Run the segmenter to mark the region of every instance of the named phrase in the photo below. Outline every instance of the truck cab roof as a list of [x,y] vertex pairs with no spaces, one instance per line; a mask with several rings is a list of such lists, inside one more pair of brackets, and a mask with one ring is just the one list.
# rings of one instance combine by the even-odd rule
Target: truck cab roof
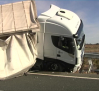
[[69,32],[67,33],[74,35],[72,34],[76,34],[78,29],[80,25],[80,19],[76,14],[71,11],[64,9],[62,9],[52,4],[53,5],[51,5],[49,10],[43,13],[41,13],[41,14],[38,18],[39,22],[41,23],[45,22],[47,24],[48,23],[52,23],[56,25],[58,25],[64,28]]

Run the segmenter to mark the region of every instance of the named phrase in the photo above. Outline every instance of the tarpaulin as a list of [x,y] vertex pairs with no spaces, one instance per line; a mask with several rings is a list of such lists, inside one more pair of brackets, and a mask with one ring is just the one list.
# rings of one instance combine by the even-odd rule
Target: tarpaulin
[[7,38],[3,37],[0,38],[0,77],[1,81],[3,79],[12,78],[10,77],[15,77],[28,71],[29,69],[30,68],[35,64],[37,55],[36,44],[36,34],[23,33],[24,34],[16,34],[11,36],[7,36]]

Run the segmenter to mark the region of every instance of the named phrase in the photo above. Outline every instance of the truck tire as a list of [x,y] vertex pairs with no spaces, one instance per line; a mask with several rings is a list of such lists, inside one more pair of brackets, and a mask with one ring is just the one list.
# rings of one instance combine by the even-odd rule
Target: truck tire
[[57,62],[52,62],[48,63],[46,68],[47,68],[48,71],[53,71],[58,72],[59,70],[59,72],[64,70],[63,69],[62,65]]

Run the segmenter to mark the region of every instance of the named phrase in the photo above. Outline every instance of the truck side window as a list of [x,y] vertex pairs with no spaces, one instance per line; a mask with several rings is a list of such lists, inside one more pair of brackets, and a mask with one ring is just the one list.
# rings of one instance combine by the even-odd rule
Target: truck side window
[[58,42],[58,46],[65,49],[68,49],[68,42],[65,37],[60,37]]
[[54,46],[58,48],[71,54],[74,54],[74,47],[73,40],[70,38],[62,36],[52,36],[52,41],[54,45]]

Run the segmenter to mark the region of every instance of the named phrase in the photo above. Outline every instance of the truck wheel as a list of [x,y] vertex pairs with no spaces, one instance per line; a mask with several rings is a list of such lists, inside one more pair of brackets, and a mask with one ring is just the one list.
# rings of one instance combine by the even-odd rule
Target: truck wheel
[[47,69],[50,71],[62,71],[62,67],[59,63],[55,62],[52,62],[47,65]]

